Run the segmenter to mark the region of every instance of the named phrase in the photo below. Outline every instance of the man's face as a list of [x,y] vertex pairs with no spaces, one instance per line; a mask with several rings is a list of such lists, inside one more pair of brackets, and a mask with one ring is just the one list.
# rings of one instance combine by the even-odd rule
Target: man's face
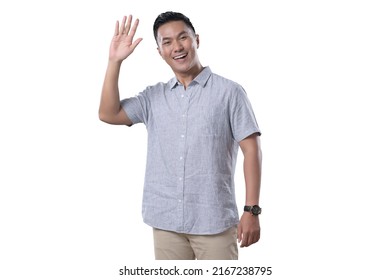
[[200,65],[197,53],[199,42],[198,36],[194,34],[192,30],[182,21],[171,21],[160,26],[157,33],[158,51],[162,57],[172,69],[174,73],[183,74],[187,73],[195,66]]

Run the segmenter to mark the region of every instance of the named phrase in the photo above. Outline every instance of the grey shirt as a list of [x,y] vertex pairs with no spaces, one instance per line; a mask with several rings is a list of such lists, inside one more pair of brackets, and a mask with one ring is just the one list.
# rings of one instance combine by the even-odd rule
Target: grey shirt
[[152,227],[181,233],[198,234],[217,234],[237,224],[239,220],[235,197],[234,174],[239,142],[251,134],[260,133],[251,105],[243,88],[238,84],[211,72],[207,66],[189,85],[186,90],[175,77],[166,83],[159,83],[146,89],[137,96],[122,100],[121,104],[133,124],[143,122],[146,126],[148,133],[147,163],[144,183],[143,204],[142,210],[144,222]]

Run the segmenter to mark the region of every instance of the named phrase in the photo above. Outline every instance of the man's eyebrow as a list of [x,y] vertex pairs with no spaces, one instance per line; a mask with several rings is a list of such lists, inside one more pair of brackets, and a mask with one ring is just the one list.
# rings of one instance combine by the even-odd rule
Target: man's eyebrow
[[[188,32],[187,31],[183,31],[181,32],[176,36],[179,37],[183,35],[188,34]],[[173,38],[171,37],[164,37],[160,40],[163,41],[171,40]]]
[[188,34],[188,32],[187,31],[183,31],[179,33],[178,36],[180,36],[184,34]]

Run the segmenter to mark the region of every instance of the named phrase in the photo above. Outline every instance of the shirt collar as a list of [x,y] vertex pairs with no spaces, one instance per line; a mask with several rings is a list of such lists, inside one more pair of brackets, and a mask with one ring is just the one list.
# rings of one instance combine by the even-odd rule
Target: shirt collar
[[[197,83],[204,87],[206,86],[207,82],[210,77],[212,73],[212,72],[209,66],[205,67],[191,83],[197,82],[195,83]],[[170,80],[169,81],[168,83],[171,90],[181,83],[175,77]]]

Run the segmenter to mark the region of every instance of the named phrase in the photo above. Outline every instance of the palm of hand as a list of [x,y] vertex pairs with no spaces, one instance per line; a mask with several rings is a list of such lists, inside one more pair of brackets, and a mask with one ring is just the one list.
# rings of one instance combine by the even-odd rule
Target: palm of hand
[[128,57],[142,40],[142,38],[139,38],[133,41],[137,28],[139,20],[135,20],[133,27],[131,27],[132,23],[132,16],[129,17],[127,22],[127,17],[124,17],[122,21],[120,28],[118,20],[116,23],[114,36],[111,43],[109,55],[110,60],[118,61],[122,61]]

